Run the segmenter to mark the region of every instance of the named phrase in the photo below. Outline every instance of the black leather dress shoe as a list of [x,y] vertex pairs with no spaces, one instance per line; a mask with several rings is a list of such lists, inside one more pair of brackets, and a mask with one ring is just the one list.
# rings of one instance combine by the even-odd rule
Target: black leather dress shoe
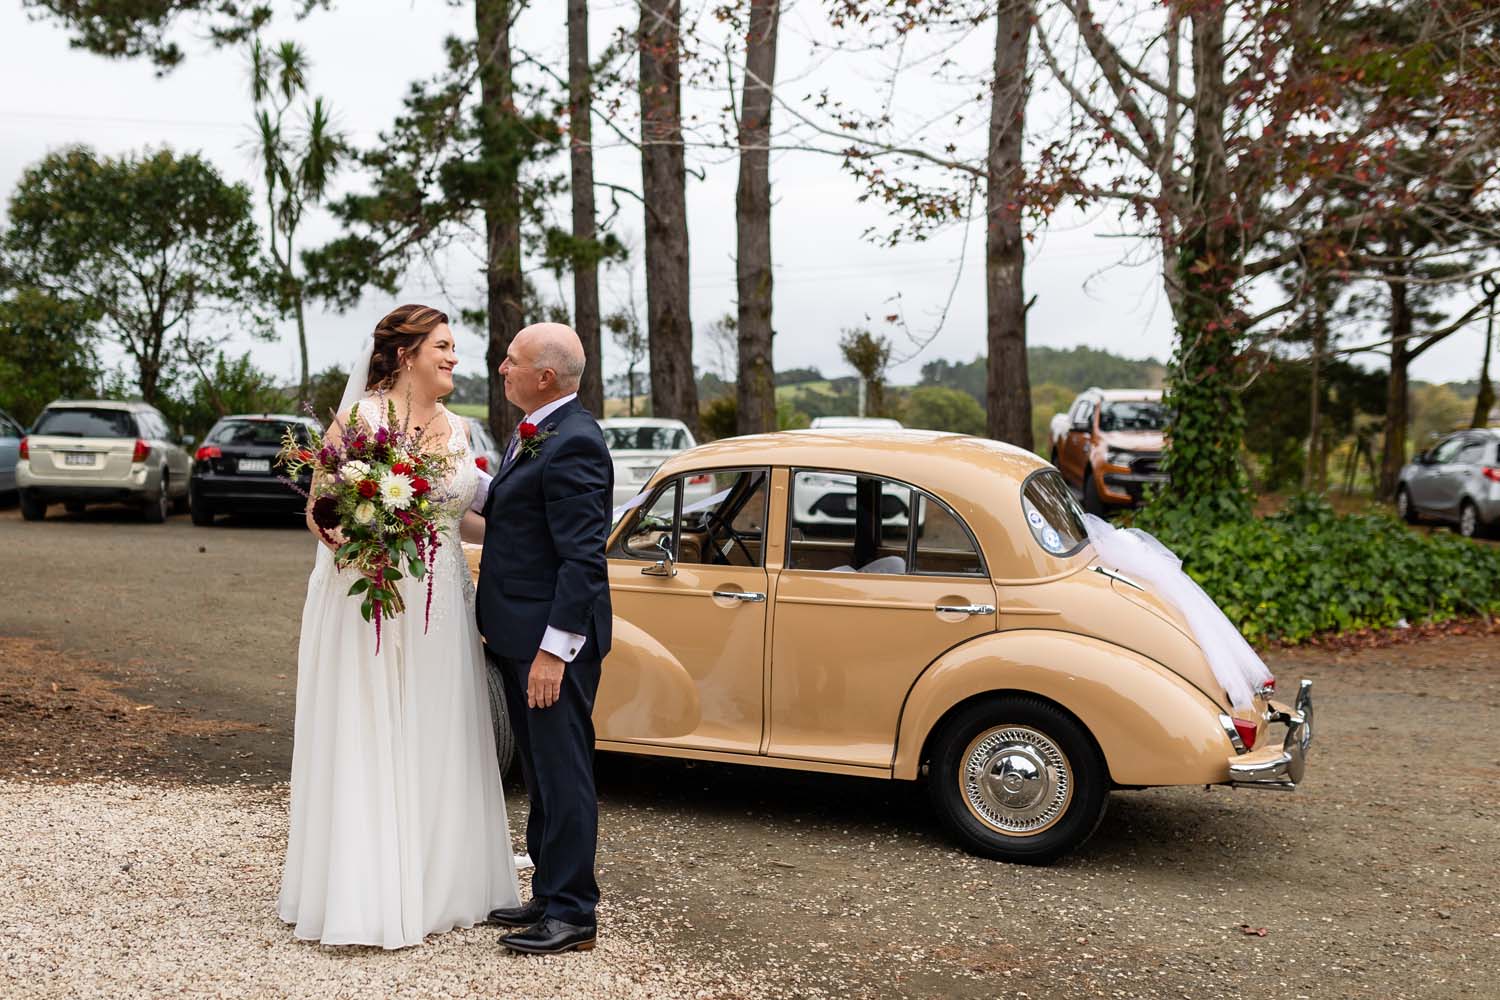
[[519,928],[529,928],[543,919],[546,909],[546,898],[534,897],[523,906],[498,908],[488,914],[487,923]]
[[525,930],[500,937],[501,945],[513,951],[528,954],[555,954],[572,950],[585,951],[595,948],[597,932],[595,924],[573,925],[554,918],[546,918]]

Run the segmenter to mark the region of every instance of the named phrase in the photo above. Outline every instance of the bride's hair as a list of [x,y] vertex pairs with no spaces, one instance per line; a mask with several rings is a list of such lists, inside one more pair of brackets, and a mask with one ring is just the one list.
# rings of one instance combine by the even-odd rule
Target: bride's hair
[[415,352],[435,328],[450,321],[444,312],[427,306],[411,304],[397,307],[378,322],[373,333],[374,345],[369,367],[366,389],[388,388],[394,383],[399,372],[401,352]]

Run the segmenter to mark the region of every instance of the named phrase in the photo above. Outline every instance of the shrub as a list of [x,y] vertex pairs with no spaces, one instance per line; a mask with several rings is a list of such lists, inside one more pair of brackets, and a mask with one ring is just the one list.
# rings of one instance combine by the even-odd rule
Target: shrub
[[1146,511],[1135,520],[1181,557],[1185,568],[1253,645],[1273,641],[1299,643],[1318,633],[1393,626],[1400,621],[1441,621],[1467,615],[1500,613],[1500,549],[1480,546],[1449,533],[1420,534],[1385,513],[1337,515],[1321,497],[1294,497],[1282,511],[1265,518],[1206,524],[1187,516]]

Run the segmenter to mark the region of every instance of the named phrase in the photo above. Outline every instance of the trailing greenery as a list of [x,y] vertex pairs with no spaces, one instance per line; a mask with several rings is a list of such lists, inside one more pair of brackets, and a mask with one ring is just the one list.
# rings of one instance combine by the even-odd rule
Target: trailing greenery
[[1500,613],[1500,549],[1476,544],[1444,531],[1422,535],[1385,513],[1337,515],[1322,497],[1300,496],[1290,501],[1285,509],[1267,518],[1209,522],[1186,510],[1146,509],[1136,516],[1133,524],[1154,534],[1183,560],[1184,569],[1200,584],[1252,644],[1272,642],[1299,643],[1318,633],[1393,626],[1403,619],[1412,623]]

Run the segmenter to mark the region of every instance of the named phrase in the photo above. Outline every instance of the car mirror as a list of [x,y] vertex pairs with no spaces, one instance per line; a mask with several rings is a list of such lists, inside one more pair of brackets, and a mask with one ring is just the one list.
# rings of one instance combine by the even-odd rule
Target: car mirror
[[662,554],[662,558],[656,561],[653,565],[646,567],[641,570],[642,575],[671,578],[676,575],[675,563],[668,535],[664,535],[658,539],[656,546]]

